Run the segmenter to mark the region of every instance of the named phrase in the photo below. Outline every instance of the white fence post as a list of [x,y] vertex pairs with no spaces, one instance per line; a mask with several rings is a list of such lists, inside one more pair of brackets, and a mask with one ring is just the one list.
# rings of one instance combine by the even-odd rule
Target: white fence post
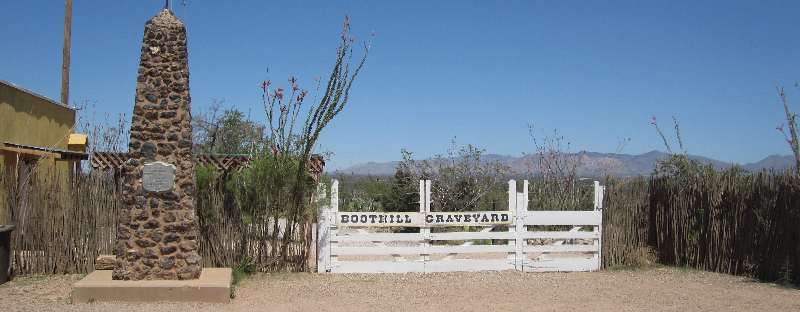
[[[419,180],[419,193],[420,201],[419,205],[420,213],[424,215],[430,212],[431,182],[430,180]],[[430,228],[422,226],[420,229],[420,233],[422,237],[422,251],[420,260],[424,263],[430,260],[428,249],[430,245]]]
[[[328,203],[323,206],[321,206],[318,213],[316,234],[316,242],[317,252],[316,250],[317,262],[316,267],[318,273],[323,273],[327,271],[329,267],[330,255],[330,222],[331,224],[330,204]],[[316,195],[316,199],[318,202],[323,200],[327,196],[324,184],[320,184]]]
[[[328,236],[329,238],[338,233],[338,229],[336,225],[336,221],[333,219],[339,210],[339,199],[338,192],[339,181],[335,179],[332,182],[330,200],[330,219],[330,228]],[[336,265],[337,260],[337,256],[331,254],[329,262],[329,271]],[[331,250],[339,245],[334,241],[329,241],[329,250]]]
[[516,202],[516,211],[514,220],[515,222],[515,255],[516,259],[515,266],[517,270],[523,271],[525,263],[527,262],[527,258],[524,252],[524,246],[526,245],[526,241],[523,237],[524,233],[527,231],[524,222],[524,218],[527,213],[528,203],[528,180],[523,180],[523,192],[517,193]]
[[[513,214],[517,211],[517,200],[516,181],[512,179],[508,183],[508,211]],[[509,252],[507,258],[508,260],[513,262],[516,268],[517,256],[516,252]],[[516,225],[508,225],[508,233],[516,233]],[[508,246],[516,246],[516,239],[508,239]],[[516,234],[513,235],[516,237]]]
[[603,198],[605,187],[600,185],[600,181],[594,181],[594,208],[595,210],[599,210],[603,209]]
[[[594,181],[594,210],[600,212],[602,220],[603,201],[605,188],[604,186],[601,186],[599,181]],[[597,261],[597,270],[601,270],[602,266],[602,221],[601,221],[599,225],[594,228],[594,232],[599,234],[599,238],[595,241],[595,245],[597,245],[597,253],[596,257]]]

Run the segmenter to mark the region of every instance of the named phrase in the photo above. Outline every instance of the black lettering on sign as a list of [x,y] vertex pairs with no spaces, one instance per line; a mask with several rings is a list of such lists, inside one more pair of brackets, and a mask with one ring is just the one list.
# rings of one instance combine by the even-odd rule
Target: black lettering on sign
[[396,213],[392,214],[386,213],[366,213],[338,214],[339,218],[338,222],[343,225],[358,226],[382,224],[393,224],[397,225],[404,224],[415,224],[415,222],[422,222],[422,224],[446,226],[452,226],[458,224],[464,224],[466,225],[479,223],[484,224],[495,224],[508,223],[512,216],[509,212],[462,212],[460,213],[450,212],[448,213],[422,213],[418,219],[415,214],[405,213]]

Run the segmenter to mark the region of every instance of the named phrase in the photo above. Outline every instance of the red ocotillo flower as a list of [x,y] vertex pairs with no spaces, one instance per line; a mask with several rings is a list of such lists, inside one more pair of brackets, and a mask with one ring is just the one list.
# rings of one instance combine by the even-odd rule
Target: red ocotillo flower
[[261,87],[264,92],[266,92],[269,87],[271,83],[270,80],[266,80],[262,82],[262,86]]
[[307,94],[307,92],[306,90],[302,90],[297,96],[296,100],[298,103],[302,102]]
[[299,86],[298,86],[296,77],[292,76],[289,78],[289,82],[292,88],[292,91],[297,91],[299,90]]

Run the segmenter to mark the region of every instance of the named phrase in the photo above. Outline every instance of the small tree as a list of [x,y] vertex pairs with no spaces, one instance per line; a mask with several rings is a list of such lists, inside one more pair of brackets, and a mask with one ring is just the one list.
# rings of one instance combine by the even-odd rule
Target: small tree
[[192,120],[194,132],[195,150],[202,153],[213,154],[239,154],[256,155],[264,149],[265,135],[265,127],[253,121],[242,112],[235,108],[230,108],[220,112],[223,101],[214,101],[205,114],[200,114]]
[[402,148],[401,152],[403,160],[399,163],[393,178],[393,182],[384,204],[384,209],[390,212],[415,211],[419,210],[417,204],[419,200],[419,182],[414,173],[414,162],[412,158],[412,153]]

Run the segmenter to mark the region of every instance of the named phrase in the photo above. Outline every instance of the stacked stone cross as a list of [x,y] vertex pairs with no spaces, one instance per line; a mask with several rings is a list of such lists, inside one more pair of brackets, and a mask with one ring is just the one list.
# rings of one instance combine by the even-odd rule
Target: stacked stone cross
[[135,103],[130,131],[129,158],[122,167],[123,185],[122,199],[123,205],[120,213],[115,250],[116,261],[112,277],[117,280],[169,279],[197,279],[201,273],[201,261],[197,248],[197,226],[194,202],[195,190],[190,108],[188,60],[185,25],[168,10],[164,9],[146,23],[137,82]]

